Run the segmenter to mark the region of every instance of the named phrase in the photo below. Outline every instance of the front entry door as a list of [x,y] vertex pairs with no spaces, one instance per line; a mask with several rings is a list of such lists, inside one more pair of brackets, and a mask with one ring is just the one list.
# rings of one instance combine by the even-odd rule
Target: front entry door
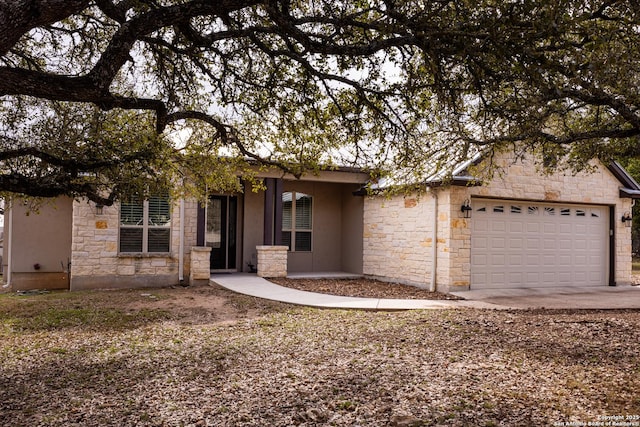
[[218,195],[216,196],[211,196],[207,204],[205,244],[212,248],[210,262],[210,266],[211,270],[236,270],[236,251],[237,197],[231,196]]

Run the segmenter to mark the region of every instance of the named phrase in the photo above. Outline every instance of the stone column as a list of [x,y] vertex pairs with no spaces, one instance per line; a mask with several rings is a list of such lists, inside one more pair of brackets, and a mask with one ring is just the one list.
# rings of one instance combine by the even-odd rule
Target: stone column
[[190,285],[206,284],[210,279],[210,257],[211,247],[192,247],[190,257]]
[[261,277],[286,277],[287,273],[287,254],[288,246],[256,246],[257,254],[257,274]]

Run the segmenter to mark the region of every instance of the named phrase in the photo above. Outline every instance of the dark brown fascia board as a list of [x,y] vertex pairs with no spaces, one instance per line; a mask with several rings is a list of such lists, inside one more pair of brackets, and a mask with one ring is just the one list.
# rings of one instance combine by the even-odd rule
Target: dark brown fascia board
[[618,162],[614,161],[609,164],[608,167],[609,171],[627,188],[631,190],[640,190],[640,186]]
[[620,189],[619,197],[624,198],[640,199],[640,184],[638,184],[624,168],[624,167],[617,162],[613,161],[607,166],[609,171],[613,174],[624,187]]
[[640,190],[636,190],[625,188],[621,188],[620,190],[619,197],[622,198],[640,199]]

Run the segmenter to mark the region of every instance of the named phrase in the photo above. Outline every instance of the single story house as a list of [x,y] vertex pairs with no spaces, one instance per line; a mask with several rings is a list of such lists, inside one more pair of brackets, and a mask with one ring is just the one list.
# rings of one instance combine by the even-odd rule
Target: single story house
[[479,182],[471,176],[473,164],[462,165],[447,184],[434,179],[424,184],[423,191],[410,195],[370,195],[361,191],[369,176],[355,169],[337,169],[297,179],[276,173],[264,174],[265,191],[236,194],[212,194],[205,207],[192,200],[168,200],[163,196],[106,207],[62,197],[27,216],[27,208],[15,199],[5,211],[4,280],[13,289],[72,289],[165,286],[197,279],[193,262],[206,249],[205,272],[253,272],[258,264],[257,247],[284,247],[286,272],[344,272],[445,291],[490,288],[569,286],[604,286],[631,281],[631,241],[630,214],[634,198],[640,197],[640,186],[616,163],[607,166],[597,163],[591,173],[540,175],[532,159],[518,159],[507,153],[497,160],[503,171],[488,182]]

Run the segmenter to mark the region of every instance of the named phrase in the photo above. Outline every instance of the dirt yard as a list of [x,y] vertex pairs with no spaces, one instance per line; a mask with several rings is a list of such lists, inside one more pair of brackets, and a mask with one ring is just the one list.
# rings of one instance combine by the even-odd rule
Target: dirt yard
[[640,311],[513,311],[445,310],[396,312],[320,310],[288,305],[237,295],[218,287],[149,290],[0,295],[0,425],[23,426],[401,426],[512,426],[575,425],[622,417],[632,421],[640,414]]

